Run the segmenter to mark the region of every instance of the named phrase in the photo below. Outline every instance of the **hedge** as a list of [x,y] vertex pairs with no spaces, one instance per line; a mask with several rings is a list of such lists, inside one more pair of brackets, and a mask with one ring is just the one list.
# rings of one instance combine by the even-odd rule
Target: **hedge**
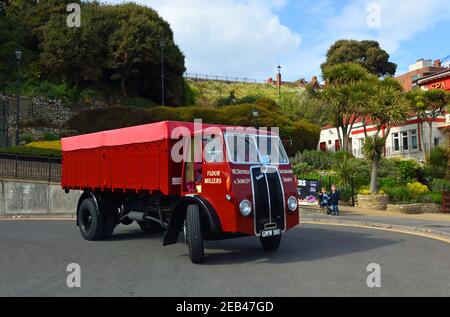
[[258,125],[261,127],[280,127],[280,135],[284,142],[289,155],[293,156],[299,151],[312,149],[316,149],[320,135],[320,127],[305,121],[301,121],[295,122],[284,116],[274,109],[271,104],[264,103],[256,104],[247,104],[228,106],[217,108],[193,107],[181,107],[177,108],[163,107],[156,107],[149,109],[142,109],[123,107],[113,107],[83,111],[68,121],[68,128],[84,133],[89,133],[138,125],[169,120],[176,121],[193,122],[194,119],[202,119],[204,123],[231,125],[247,127],[256,125],[251,113],[255,109],[259,111]]

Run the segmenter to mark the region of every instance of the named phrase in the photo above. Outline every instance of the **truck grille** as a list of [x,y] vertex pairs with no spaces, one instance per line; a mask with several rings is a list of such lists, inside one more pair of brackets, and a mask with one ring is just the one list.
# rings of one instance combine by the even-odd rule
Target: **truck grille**
[[251,172],[253,191],[253,197],[255,229],[255,234],[258,235],[269,226],[270,227],[276,225],[277,229],[285,230],[285,209],[283,189],[280,176],[277,169],[270,166],[266,167],[256,166],[251,168]]

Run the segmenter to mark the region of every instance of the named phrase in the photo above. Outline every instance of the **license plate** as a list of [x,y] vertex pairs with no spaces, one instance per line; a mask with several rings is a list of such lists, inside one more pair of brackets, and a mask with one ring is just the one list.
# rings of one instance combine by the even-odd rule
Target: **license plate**
[[261,232],[261,237],[265,238],[270,237],[278,236],[281,235],[281,230],[279,229],[273,229],[269,230],[265,230]]

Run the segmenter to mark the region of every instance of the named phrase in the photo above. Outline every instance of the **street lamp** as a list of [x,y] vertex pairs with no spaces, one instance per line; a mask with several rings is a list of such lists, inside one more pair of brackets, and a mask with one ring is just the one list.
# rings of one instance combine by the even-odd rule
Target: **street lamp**
[[258,124],[259,111],[257,109],[253,109],[252,111],[252,115],[254,119],[256,131],[257,130],[259,129]]
[[161,54],[161,79],[162,89],[161,94],[162,104],[164,107],[165,103],[165,90],[164,71],[164,50],[166,46],[166,44],[165,40],[162,39],[160,42]]
[[19,49],[15,49],[15,54],[17,62],[17,74],[16,95],[16,124],[15,131],[16,145],[17,147],[20,143],[19,127],[20,113],[20,64],[22,57],[22,51]]
[[277,78],[278,94],[279,101],[281,101],[281,86],[282,82],[281,67],[282,69],[281,65],[278,65],[277,70],[278,68]]

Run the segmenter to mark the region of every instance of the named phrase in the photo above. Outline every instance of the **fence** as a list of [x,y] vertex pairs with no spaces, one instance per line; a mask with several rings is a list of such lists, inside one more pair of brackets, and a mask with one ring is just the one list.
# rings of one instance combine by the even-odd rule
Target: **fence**
[[209,75],[203,74],[185,73],[185,78],[197,81],[215,81],[227,83],[262,83],[260,84],[266,83],[266,80],[257,79],[253,78],[241,77],[225,76]]
[[[311,173],[298,175],[297,178],[300,180],[315,181],[319,181],[322,187],[326,187],[329,192],[331,190],[331,186],[338,183],[338,178],[328,175],[322,175],[318,173],[313,172]],[[338,186],[338,190],[341,196],[341,201],[351,205],[355,206],[356,202],[356,198],[355,187],[348,185]]]
[[39,157],[34,157],[17,155],[7,154],[0,154],[0,177],[10,179],[29,180],[55,182],[60,182],[61,178],[61,158]]

